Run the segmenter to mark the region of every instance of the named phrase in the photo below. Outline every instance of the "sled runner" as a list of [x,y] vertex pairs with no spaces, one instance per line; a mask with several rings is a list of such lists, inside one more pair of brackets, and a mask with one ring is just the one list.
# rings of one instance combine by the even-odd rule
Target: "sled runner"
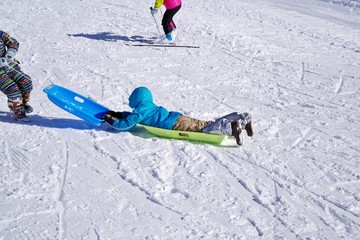
[[[94,101],[68,89],[54,84],[52,84],[43,90],[47,95],[50,101],[60,108],[82,119],[90,124],[97,126],[99,126],[106,121],[100,118],[110,109]],[[197,141],[205,142],[215,144],[220,144],[227,136],[219,134],[213,134],[197,132],[178,131],[172,130],[163,129],[139,124],[136,125],[144,128],[150,133],[156,136],[175,139]]]

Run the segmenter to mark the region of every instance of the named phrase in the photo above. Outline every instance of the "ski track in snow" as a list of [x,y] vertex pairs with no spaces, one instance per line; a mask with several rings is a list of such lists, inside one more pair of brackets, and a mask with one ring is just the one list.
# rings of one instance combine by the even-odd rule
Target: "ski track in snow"
[[[33,0],[19,4],[6,0],[1,2],[3,29],[20,41],[18,57],[24,70],[35,80],[31,102],[35,109],[30,123],[13,123],[4,104],[0,112],[1,137],[0,147],[0,239],[359,239],[360,225],[359,123],[360,65],[360,28],[359,1],[293,0],[249,1],[187,1],[174,19],[179,29],[178,41],[180,45],[198,45],[201,49],[134,48],[126,44],[156,38],[158,34],[153,18],[149,14],[149,2],[125,1],[121,3],[112,0],[45,2]],[[155,103],[197,118],[209,120],[236,110],[252,112],[255,135],[252,139],[246,137],[244,147],[222,146],[157,138],[138,127],[133,132],[119,133],[105,126],[95,128],[58,108],[48,100],[42,89],[52,83],[70,88],[114,110],[130,110],[127,105],[129,93],[139,85],[147,86],[153,91]],[[0,99],[6,103],[5,95]]]
[[61,178],[59,180],[59,190],[57,200],[58,198],[59,212],[59,239],[63,239],[67,237],[62,234],[66,233],[66,223],[64,219],[65,213],[66,215],[66,210],[65,205],[63,201],[64,197],[64,185],[66,181],[67,171],[68,171],[69,157],[69,149],[68,142],[64,142],[64,160],[65,164]]
[[341,92],[342,87],[344,84],[343,73],[341,73],[339,77],[339,81],[335,90],[335,93],[338,94]]

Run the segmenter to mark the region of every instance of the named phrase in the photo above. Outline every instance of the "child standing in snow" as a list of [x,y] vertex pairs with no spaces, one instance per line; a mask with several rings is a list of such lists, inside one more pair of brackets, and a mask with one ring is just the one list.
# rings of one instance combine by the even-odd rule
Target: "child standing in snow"
[[155,0],[154,8],[151,8],[151,13],[153,16],[158,12],[159,8],[163,5],[165,6],[166,10],[162,19],[162,25],[166,36],[164,40],[162,40],[166,43],[171,43],[175,41],[176,36],[177,32],[176,30],[176,26],[173,20],[174,15],[180,10],[182,2],[182,0]]
[[129,98],[129,105],[133,110],[131,113],[127,112],[120,112],[108,111],[103,117],[103,119],[115,128],[122,131],[130,130],[133,127],[138,123],[146,125],[165,129],[182,131],[201,132],[219,134],[223,134],[235,137],[238,145],[242,145],[242,140],[241,136],[242,130],[246,130],[248,136],[253,136],[251,117],[250,113],[240,113],[234,112],[230,114],[213,121],[204,121],[188,117],[183,115],[179,112],[170,112],[162,106],[158,106],[154,104],[151,91],[145,87],[137,87],[131,94]]
[[0,83],[1,91],[7,96],[8,100],[8,107],[10,108],[12,115],[14,119],[19,120],[27,121],[26,113],[29,113],[33,111],[32,107],[28,103],[30,98],[30,94],[33,87],[31,78],[23,72],[22,72],[18,61],[14,58],[17,52],[19,47],[19,43],[15,39],[11,37],[5,32],[0,30]]

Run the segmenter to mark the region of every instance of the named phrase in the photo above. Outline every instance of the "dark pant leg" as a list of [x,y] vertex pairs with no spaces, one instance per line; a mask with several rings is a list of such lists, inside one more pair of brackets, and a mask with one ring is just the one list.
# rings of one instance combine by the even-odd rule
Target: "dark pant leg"
[[173,19],[174,15],[180,10],[181,6],[180,4],[178,7],[171,9],[166,10],[163,17],[162,21],[162,25],[165,33],[166,34],[170,33],[175,27],[176,29],[175,23],[174,25]]

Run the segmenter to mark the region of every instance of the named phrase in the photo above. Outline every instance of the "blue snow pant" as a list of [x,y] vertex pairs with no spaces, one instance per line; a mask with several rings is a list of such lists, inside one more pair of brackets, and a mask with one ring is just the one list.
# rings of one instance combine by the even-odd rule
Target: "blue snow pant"
[[251,115],[248,113],[242,113],[234,112],[217,119],[212,123],[206,126],[202,129],[202,132],[204,132],[216,134],[224,134],[232,137],[232,133],[231,122],[236,121],[238,121],[240,125],[241,129],[245,129],[246,124],[250,122],[251,122]]

